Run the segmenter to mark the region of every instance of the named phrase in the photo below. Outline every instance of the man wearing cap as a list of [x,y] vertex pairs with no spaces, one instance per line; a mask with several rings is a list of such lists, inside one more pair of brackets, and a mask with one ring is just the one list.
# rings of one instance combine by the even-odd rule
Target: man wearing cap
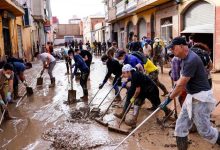
[[220,145],[220,136],[219,131],[215,128],[211,126],[210,119],[211,113],[214,109],[216,104],[216,100],[214,99],[213,92],[210,87],[205,70],[203,63],[199,56],[188,48],[185,38],[179,37],[175,37],[171,43],[171,44],[167,47],[171,49],[175,56],[176,56],[182,59],[181,66],[181,76],[172,92],[165,102],[161,106],[163,109],[169,102],[180,94],[185,87],[187,91],[187,95],[182,107],[181,111],[176,123],[175,132],[177,146],[179,150],[187,150],[188,146],[188,139],[187,137],[189,133],[189,129],[192,127],[193,123],[195,124],[198,132],[202,137],[212,144],[216,143]]
[[133,68],[137,68],[140,72],[144,72],[143,66],[142,62],[143,63],[140,59],[135,56],[131,54],[125,54],[127,53],[123,50],[121,50],[117,52],[116,57],[118,60],[120,64],[130,64]]
[[[133,114],[130,118],[126,117],[125,123],[130,126],[134,128],[136,125],[137,119],[141,105],[144,103],[145,98],[146,98],[151,102],[152,106],[151,110],[155,110],[160,105],[159,90],[155,83],[147,76],[134,69],[131,65],[127,64],[123,66],[122,71],[122,77],[128,79],[128,81],[131,81],[131,85],[127,93],[127,98],[123,108],[123,111],[119,114],[115,114],[116,117],[121,118],[125,112],[129,104],[130,103],[134,104],[134,109]],[[167,116],[170,112],[170,110],[166,107],[163,108],[163,109],[166,115]]]

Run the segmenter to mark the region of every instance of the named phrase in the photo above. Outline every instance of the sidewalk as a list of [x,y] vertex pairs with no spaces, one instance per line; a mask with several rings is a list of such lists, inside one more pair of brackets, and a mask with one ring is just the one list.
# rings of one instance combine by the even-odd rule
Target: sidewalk
[[[32,62],[33,67],[31,69],[25,70],[25,76],[27,83],[27,85],[33,88],[33,90],[36,86],[36,83],[37,79],[40,75],[40,71],[42,70],[42,63],[38,62],[40,61],[34,61],[36,62]],[[23,98],[26,94],[26,87],[19,81],[20,82],[19,85],[19,96],[20,94]]]

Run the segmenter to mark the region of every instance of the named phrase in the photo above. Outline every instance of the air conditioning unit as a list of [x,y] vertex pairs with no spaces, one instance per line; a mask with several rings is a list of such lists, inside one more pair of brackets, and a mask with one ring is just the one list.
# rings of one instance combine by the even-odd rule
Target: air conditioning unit
[[31,25],[30,20],[30,12],[28,8],[24,8],[25,13],[23,17],[23,21],[24,27],[30,27],[30,23]]

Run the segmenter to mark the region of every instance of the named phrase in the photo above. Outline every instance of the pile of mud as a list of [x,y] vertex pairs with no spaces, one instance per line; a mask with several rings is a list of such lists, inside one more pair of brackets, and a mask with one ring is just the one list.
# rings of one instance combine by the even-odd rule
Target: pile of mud
[[70,124],[64,124],[64,125],[57,127],[51,129],[43,133],[42,138],[47,141],[51,141],[52,142],[51,147],[51,149],[70,150],[74,149],[75,150],[84,150],[95,149],[99,149],[103,146],[105,146],[109,144],[106,140],[99,140],[89,137],[85,132],[85,134],[81,131],[80,130],[76,130],[74,127],[70,127]]

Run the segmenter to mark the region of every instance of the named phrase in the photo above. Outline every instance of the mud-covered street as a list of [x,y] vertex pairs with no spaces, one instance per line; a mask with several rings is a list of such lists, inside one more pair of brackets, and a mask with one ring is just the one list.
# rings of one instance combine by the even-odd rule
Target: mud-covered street
[[[34,95],[30,97],[24,97],[19,103],[10,105],[9,112],[18,119],[6,121],[1,125],[2,131],[0,134],[0,149],[17,150],[21,149],[26,150],[66,149],[87,150],[85,149],[106,150],[111,150],[126,136],[118,133],[108,131],[108,128],[99,124],[89,117],[85,118],[84,113],[80,108],[87,106],[88,102],[78,100],[75,104],[69,105],[65,104],[68,96],[68,89],[70,89],[70,76],[65,75],[66,71],[65,64],[63,60],[57,62],[54,72],[56,80],[56,84],[55,88],[48,88],[49,82],[49,77],[47,73],[44,74],[44,83],[42,87],[35,87],[36,83],[36,77],[31,82],[34,87]],[[174,129],[172,128],[167,128],[163,129],[156,121],[156,117],[161,118],[164,116],[163,112],[160,112],[152,118],[122,145],[119,149],[124,150],[172,150],[177,149],[175,139],[173,135]],[[94,96],[98,89],[98,86],[102,81],[106,72],[105,66],[101,63],[100,58],[95,57],[91,69],[91,73],[88,81],[89,93],[89,100]],[[218,150],[220,146],[214,146],[203,140],[197,133],[194,133],[189,135],[190,143],[190,150]],[[117,126],[119,120],[113,116],[113,112],[121,110],[121,105],[114,105],[110,109],[108,113],[104,118],[109,124]],[[90,107],[97,107],[100,102],[105,96],[111,88],[111,84],[112,80],[110,80],[98,94]],[[141,114],[138,118],[138,124],[145,118],[153,112],[146,109],[151,106],[147,99],[141,110]],[[213,77],[215,93],[216,99],[220,99],[220,74],[214,74]],[[214,112],[212,118],[213,118],[214,126],[217,126],[220,130],[220,106]],[[161,81],[166,84],[167,88],[171,89],[170,79],[168,77],[168,69],[166,69],[164,74],[160,76]],[[114,96],[113,90],[101,107],[101,112],[104,112]],[[77,79],[74,79],[74,89],[77,90],[77,99],[79,99],[82,94],[82,90]],[[125,95],[126,90],[122,90],[122,95]],[[129,128],[123,124],[121,128]],[[172,108],[173,103],[168,106]],[[161,96],[161,100],[165,99]],[[167,122],[171,123],[172,121]]]

